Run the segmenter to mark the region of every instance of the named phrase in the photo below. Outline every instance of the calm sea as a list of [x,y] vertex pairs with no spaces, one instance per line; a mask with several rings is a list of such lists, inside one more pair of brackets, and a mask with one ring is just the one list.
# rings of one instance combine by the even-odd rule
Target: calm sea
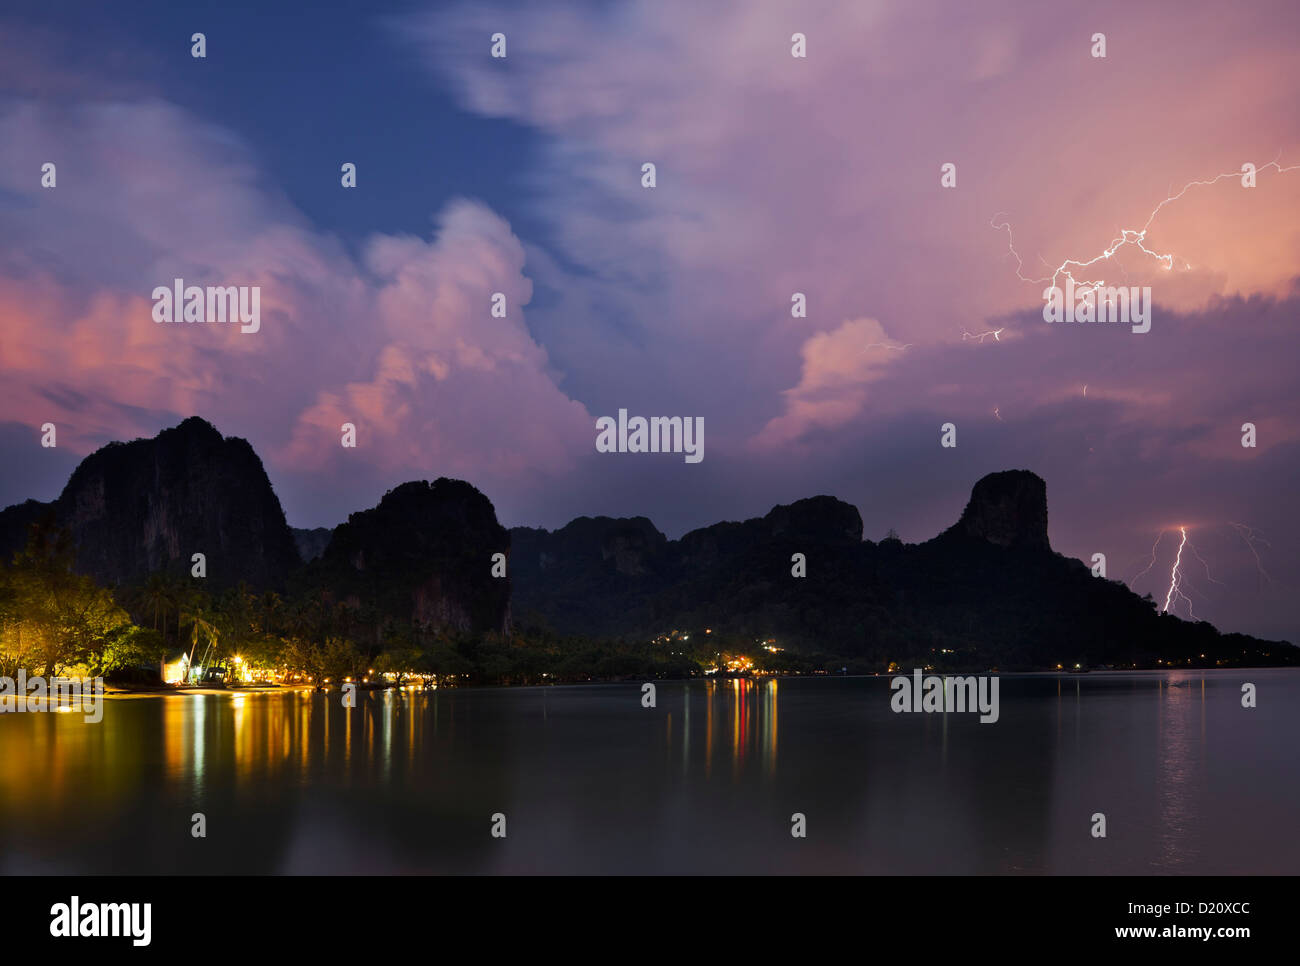
[[[0,871],[7,873],[857,873],[1300,874],[1300,670],[1247,670],[1002,676],[999,721],[981,725],[976,714],[894,714],[888,677],[659,682],[655,709],[643,709],[639,684],[361,694],[356,709],[343,709],[339,696],[295,692],[107,699],[102,722],[88,725],[79,714],[0,714]],[[1241,683],[1257,685],[1257,708],[1241,707]],[[1092,837],[1092,815],[1106,816],[1107,838]],[[806,838],[790,835],[794,813],[805,816]],[[206,838],[192,837],[195,812],[205,816]],[[505,838],[491,836],[495,814],[504,815]]]

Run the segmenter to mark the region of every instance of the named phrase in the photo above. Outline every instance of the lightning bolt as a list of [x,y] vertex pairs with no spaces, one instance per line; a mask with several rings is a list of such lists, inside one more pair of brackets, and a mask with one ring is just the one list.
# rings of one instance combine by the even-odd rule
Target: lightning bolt
[[1129,582],[1130,586],[1140,577],[1149,572],[1154,566],[1156,562],[1158,547],[1164,536],[1166,531],[1162,529],[1159,533],[1152,547],[1150,563],[1144,569],[1135,575]]
[[[1105,285],[1104,279],[1086,279],[1082,281],[1074,279],[1074,269],[1084,273],[1100,262],[1107,262],[1126,246],[1134,246],[1146,255],[1156,259],[1167,272],[1173,270],[1175,256],[1171,253],[1156,252],[1146,246],[1146,236],[1156,218],[1165,206],[1179,200],[1191,189],[1198,186],[1211,186],[1225,179],[1241,177],[1243,172],[1239,169],[1209,178],[1188,182],[1179,192],[1170,194],[1156,206],[1140,229],[1119,229],[1119,233],[1102,252],[1087,260],[1067,259],[1054,268],[1050,276],[1031,278],[1023,274],[1024,260],[1016,249],[1010,223],[1004,219],[999,221],[1003,213],[996,213],[990,223],[995,230],[1005,230],[1008,238],[1008,251],[1017,261],[1016,275],[1023,281],[1035,283],[1049,282],[1056,287],[1062,274],[1075,285],[1076,291],[1085,297]],[[1272,168],[1280,174],[1300,168],[1300,164],[1282,167],[1276,159],[1257,168],[1257,173]],[[1191,269],[1190,264],[1183,260],[1184,268]]]
[[1196,620],[1192,607],[1192,600],[1180,590],[1183,578],[1181,572],[1182,552],[1187,543],[1187,536],[1186,527],[1179,527],[1182,537],[1171,572],[1169,589],[1167,593],[1163,612],[1168,613],[1175,598],[1186,602],[1189,616],[1192,620]]
[[[1183,565],[1183,555],[1184,549],[1201,563],[1207,580],[1222,587],[1228,586],[1213,576],[1207,561],[1199,552],[1189,534],[1187,526],[1179,526],[1181,539],[1171,572],[1164,605],[1160,612],[1167,612],[1176,607],[1179,602],[1186,602],[1189,616],[1195,620],[1190,595],[1201,596],[1197,594]],[[1272,547],[1257,529],[1245,524],[1230,522],[1226,525],[1231,527],[1251,552],[1258,572],[1263,581],[1272,586],[1276,583],[1263,565],[1259,547]],[[1144,568],[1126,582],[1133,588],[1137,580],[1151,571],[1157,563],[1159,546],[1168,530],[1161,530],[1152,546],[1150,559]]]
[[[1203,568],[1207,580],[1222,587],[1229,586],[1214,577],[1207,561],[1200,553],[1191,538],[1188,526],[1180,526],[1176,528],[1181,537],[1170,572],[1163,605],[1156,605],[1159,613],[1177,612],[1179,603],[1186,603],[1188,619],[1199,620],[1194,611],[1193,597],[1203,600],[1203,595],[1196,593],[1185,563],[1184,553],[1194,556]],[[1225,525],[1230,526],[1251,552],[1260,576],[1264,582],[1272,586],[1275,582],[1263,566],[1259,548],[1271,546],[1258,529],[1242,523],[1230,522]],[[1160,545],[1169,529],[1162,529],[1158,534],[1151,548],[1150,559],[1144,568],[1127,581],[1130,588],[1135,588],[1137,580],[1150,572],[1157,564]]]
[[1270,586],[1275,582],[1264,568],[1256,544],[1261,544],[1266,547],[1272,546],[1263,538],[1255,528],[1240,523],[1230,522],[1229,524],[1248,547],[1253,555],[1259,573]]
[[1193,553],[1204,568],[1207,579],[1211,582],[1222,586],[1226,586],[1211,575],[1208,564],[1196,549],[1194,545],[1189,538],[1187,542],[1188,549]]
[[[1016,275],[1022,281],[1038,284],[1049,282],[1056,288],[1062,275],[1073,284],[1078,297],[1085,298],[1106,286],[1104,278],[1075,279],[1074,272],[1088,272],[1099,263],[1108,263],[1125,247],[1132,246],[1154,259],[1167,271],[1174,270],[1175,256],[1172,252],[1160,252],[1147,247],[1147,235],[1161,211],[1167,206],[1183,198],[1192,188],[1212,186],[1226,179],[1242,177],[1243,172],[1239,169],[1208,178],[1189,181],[1176,193],[1170,187],[1168,195],[1154,207],[1140,229],[1117,229],[1118,233],[1100,253],[1086,260],[1067,258],[1054,268],[1040,255],[1039,259],[1052,274],[1034,278],[1024,275],[1024,260],[1015,246],[1012,226],[1002,212],[995,213],[989,224],[993,229],[1007,232],[1007,252],[1017,260]],[[962,342],[973,341],[983,344],[988,337],[1000,343],[1000,336],[1007,329],[1003,327],[978,333],[962,330]],[[1300,168],[1300,164],[1280,166],[1280,152],[1274,160],[1256,167],[1256,175],[1272,168],[1280,175]],[[889,351],[903,351],[913,344],[896,345],[885,343],[871,343],[864,348],[883,348]],[[1116,266],[1127,280],[1128,274],[1123,265],[1115,261]],[[1182,263],[1184,270],[1192,270],[1192,265],[1183,258]]]

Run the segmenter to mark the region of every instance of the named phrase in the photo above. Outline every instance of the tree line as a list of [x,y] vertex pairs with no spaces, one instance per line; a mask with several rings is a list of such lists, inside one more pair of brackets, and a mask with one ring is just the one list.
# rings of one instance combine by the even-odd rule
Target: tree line
[[232,668],[236,656],[247,666],[315,682],[372,679],[389,672],[401,679],[413,675],[460,683],[524,684],[621,678],[698,676],[713,661],[713,653],[669,649],[646,642],[609,642],[556,634],[539,623],[505,633],[472,634],[422,628],[393,618],[355,598],[340,601],[327,587],[300,587],[288,592],[256,591],[244,583],[213,593],[193,578],[160,571],[133,585],[108,589],[74,570],[75,550],[67,530],[42,523],[32,528],[27,545],[8,565],[0,565],[0,674],[13,677],[20,668],[31,674],[103,677],[123,682],[157,683],[164,660],[184,652],[196,666]]

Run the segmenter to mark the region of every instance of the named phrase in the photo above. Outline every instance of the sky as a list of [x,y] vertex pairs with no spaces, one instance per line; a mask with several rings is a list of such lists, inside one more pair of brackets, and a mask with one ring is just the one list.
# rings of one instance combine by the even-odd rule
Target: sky
[[[195,414],[256,447],[293,527],[333,526],[406,479],[466,478],[490,497],[503,524],[556,527],[579,515],[647,516],[670,536],[816,494],[833,494],[861,510],[867,537],[924,541],[955,521],[980,475],[1029,468],[1047,480],[1052,546],[1085,562],[1104,552],[1108,575],[1164,602],[1186,528],[1175,613],[1262,636],[1299,640],[1300,528],[1292,506],[1300,468],[1300,225],[1300,62],[1293,49],[1300,13],[1293,2],[1213,3],[622,2],[214,4],[9,1],[0,16],[0,505],[56,497],[77,461],[110,440],[146,437]],[[1089,260],[1145,225],[1148,233],[1079,277],[1151,289],[1151,328],[1044,322],[1042,278],[1067,259]],[[259,287],[261,327],[154,322],[152,292],[179,277],[189,284]],[[703,418],[705,456],[596,452],[596,420],[618,414]],[[44,422],[58,426],[58,447],[39,447]],[[357,448],[340,446],[342,423],[357,425]],[[494,33],[506,35],[506,57],[490,56]],[[492,317],[492,294],[506,295],[506,317]],[[356,164],[356,188],[340,183],[345,162]],[[944,423],[956,426],[956,447],[940,446]],[[193,33],[205,34],[206,57],[191,56]],[[41,186],[43,164],[56,164],[56,186]],[[806,57],[791,56],[794,33],[806,36]],[[1256,426],[1256,446],[1241,446],[1245,422]],[[1238,174],[1246,162],[1259,169],[1252,188]]]

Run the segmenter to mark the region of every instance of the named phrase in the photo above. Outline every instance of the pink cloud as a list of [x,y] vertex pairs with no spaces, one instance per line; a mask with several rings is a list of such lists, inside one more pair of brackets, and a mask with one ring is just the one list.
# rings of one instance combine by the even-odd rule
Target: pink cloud
[[[0,402],[7,421],[60,424],[60,443],[82,452],[107,439],[153,434],[168,420],[203,414],[226,433],[249,436],[276,471],[321,469],[337,458],[340,422],[364,425],[362,460],[387,480],[451,473],[508,490],[520,469],[559,473],[591,440],[586,410],[560,392],[546,353],[530,336],[523,319],[532,284],[524,274],[524,250],[507,223],[479,203],[455,202],[439,215],[435,239],[379,235],[370,240],[358,265],[332,237],[318,232],[276,191],[263,187],[254,158],[236,137],[159,101],[101,101],[64,109],[22,99],[0,108],[0,187],[23,198],[0,245],[0,313],[7,336],[0,348]],[[260,286],[262,330],[246,335],[236,326],[153,322],[151,292],[179,277],[188,284]],[[58,187],[40,188],[38,158],[57,161]],[[506,319],[490,317],[490,297],[499,290],[510,300]]]
[[[1117,4],[1067,10],[1014,2],[929,8],[890,3],[802,6],[771,3],[701,4],[655,0],[595,9],[577,3],[518,9],[466,4],[403,20],[402,33],[438,80],[451,84],[469,110],[530,125],[548,138],[544,197],[537,202],[564,250],[588,275],[539,266],[539,279],[562,292],[564,325],[548,333],[552,356],[570,368],[603,362],[627,392],[717,414],[720,442],[795,433],[787,406],[797,406],[808,425],[847,421],[864,406],[860,390],[847,385],[839,402],[823,391],[814,404],[805,385],[813,342],[849,319],[874,318],[899,342],[944,347],[1002,317],[1032,331],[1043,285],[1021,281],[992,218],[1001,211],[1010,221],[1031,278],[1067,258],[1095,256],[1125,227],[1139,226],[1173,187],[1277,154],[1300,163],[1300,129],[1288,92],[1300,84],[1300,65],[1273,25],[1293,16],[1278,2],[1226,21],[1213,5],[1191,5],[1173,23],[1162,10]],[[1253,194],[1229,183],[1195,191],[1160,215],[1150,234],[1152,245],[1180,256],[1175,273],[1130,249],[1110,264],[1115,280],[1152,285],[1160,312],[1193,313],[1221,293],[1287,292],[1300,249],[1288,215],[1300,200],[1300,172],[1263,176]],[[746,406],[708,374],[720,353],[745,377]],[[501,29],[511,41],[507,60],[488,58],[484,38]],[[589,294],[616,287],[617,329]],[[809,296],[809,319],[791,320],[788,301],[796,290]],[[649,192],[639,185],[640,164],[657,163],[659,187]],[[1108,30],[1108,58],[1089,57],[1092,33]],[[939,188],[939,165],[958,164],[958,188]],[[789,56],[793,31],[808,35],[807,60]]]
[[766,448],[786,446],[811,431],[835,429],[849,424],[863,416],[871,398],[867,385],[882,376],[897,354],[908,350],[890,339],[878,321],[871,319],[846,321],[832,331],[813,335],[802,345],[803,367],[799,384],[786,392],[786,412],[770,421],[755,438],[755,445]]

